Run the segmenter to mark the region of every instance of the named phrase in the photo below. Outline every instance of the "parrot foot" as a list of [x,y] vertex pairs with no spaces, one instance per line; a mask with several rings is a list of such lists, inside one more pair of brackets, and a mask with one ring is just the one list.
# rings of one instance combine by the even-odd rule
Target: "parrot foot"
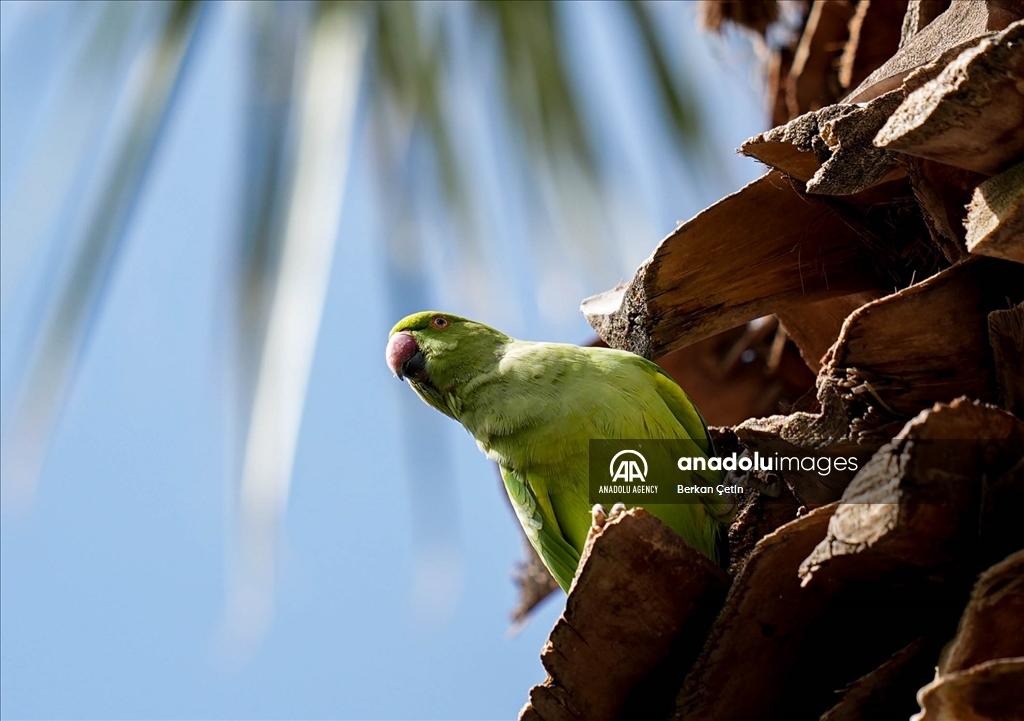
[[592,509],[591,513],[592,519],[592,529],[599,529],[603,528],[607,521],[614,519],[626,511],[627,507],[622,503],[617,503],[612,506],[610,512],[606,512],[604,508],[601,504],[595,504]]

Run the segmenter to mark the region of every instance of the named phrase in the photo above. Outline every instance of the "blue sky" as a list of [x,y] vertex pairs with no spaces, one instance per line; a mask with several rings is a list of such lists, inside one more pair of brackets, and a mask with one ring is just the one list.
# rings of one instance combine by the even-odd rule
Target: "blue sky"
[[[649,93],[636,83],[635,50],[619,30],[613,4],[571,3],[565,10],[588,109],[593,112],[615,200],[608,212],[606,252],[596,263],[570,246],[544,244],[559,228],[531,217],[529,194],[506,160],[517,151],[507,144],[483,147],[493,120],[487,101],[485,61],[458,82],[466,102],[464,142],[481,142],[478,180],[488,234],[480,240],[483,266],[471,287],[447,271],[459,263],[443,209],[424,207],[420,260],[396,275],[381,217],[370,148],[357,131],[337,246],[295,457],[272,627],[250,658],[225,660],[216,641],[223,611],[236,465],[230,448],[235,429],[228,398],[226,285],[230,276],[230,238],[239,231],[243,112],[239,8],[218,4],[209,8],[193,62],[156,153],[30,506],[17,512],[5,507],[0,532],[0,714],[5,718],[222,718],[485,719],[514,717],[543,673],[538,654],[565,598],[549,598],[517,637],[507,636],[515,592],[509,573],[522,552],[517,528],[493,469],[461,427],[427,408],[389,374],[382,357],[387,331],[397,318],[426,304],[481,318],[519,337],[580,342],[592,336],[577,307],[580,299],[624,279],[676,223],[760,174],[755,164],[732,155],[732,149],[761,129],[764,116],[749,48],[697,33],[691,5],[663,9],[679,37],[678,58],[698,84],[711,168],[682,167],[666,149],[667,134],[641,130],[634,118],[651,114]],[[4,142],[2,198],[5,212],[39,123],[57,101],[38,90],[60,85],[46,70],[74,35],[75,6],[1,2]],[[2,237],[4,262],[24,251],[30,259],[20,275],[2,323],[4,373],[8,378],[32,322],[31,287],[47,270],[46,244],[26,252],[17,238]]]

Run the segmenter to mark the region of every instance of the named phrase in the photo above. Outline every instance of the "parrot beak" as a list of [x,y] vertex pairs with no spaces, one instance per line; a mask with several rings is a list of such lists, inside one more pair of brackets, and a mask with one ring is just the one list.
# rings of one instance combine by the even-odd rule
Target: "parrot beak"
[[389,367],[400,380],[407,378],[422,382],[427,378],[425,357],[420,349],[416,340],[411,334],[403,332],[392,336],[387,344],[386,353],[386,360]]

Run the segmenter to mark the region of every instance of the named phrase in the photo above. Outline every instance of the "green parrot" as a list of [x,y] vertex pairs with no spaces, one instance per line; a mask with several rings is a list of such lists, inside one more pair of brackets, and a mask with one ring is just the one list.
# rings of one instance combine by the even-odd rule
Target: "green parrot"
[[[713,455],[712,443],[701,415],[680,387],[657,365],[638,355],[614,349],[517,340],[483,324],[442,312],[426,311],[407,316],[392,328],[386,350],[387,365],[399,379],[407,380],[423,401],[464,425],[486,456],[498,463],[507,493],[529,541],[563,590],[569,591],[592,521],[592,507],[588,500],[588,439],[691,439],[696,454]],[[643,506],[699,551],[717,562],[719,535],[734,513],[734,504],[718,498],[699,497],[688,503]],[[723,483],[721,471],[697,471],[691,480],[704,486]]]

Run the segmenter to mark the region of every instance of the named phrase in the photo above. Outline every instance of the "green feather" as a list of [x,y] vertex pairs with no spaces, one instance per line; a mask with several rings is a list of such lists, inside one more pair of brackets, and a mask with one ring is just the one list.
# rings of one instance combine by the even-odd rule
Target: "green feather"
[[501,473],[511,503],[527,537],[559,585],[565,590],[569,588],[577,569],[580,558],[580,552],[568,543],[558,524],[549,499],[542,494],[539,498],[532,490],[528,480],[516,471],[501,467]]

